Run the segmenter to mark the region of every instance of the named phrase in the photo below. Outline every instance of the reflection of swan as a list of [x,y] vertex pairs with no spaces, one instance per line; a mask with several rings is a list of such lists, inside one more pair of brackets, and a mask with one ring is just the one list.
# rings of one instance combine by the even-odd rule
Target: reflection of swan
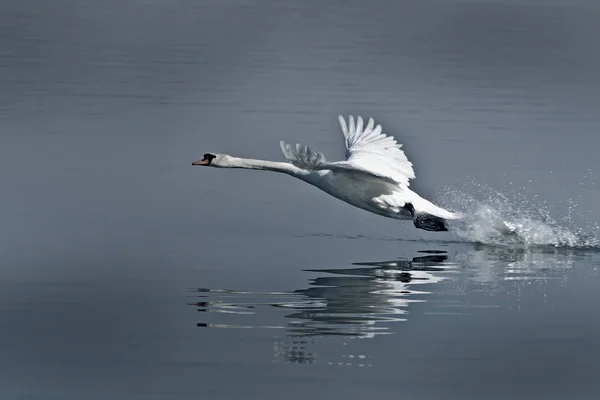
[[285,317],[295,320],[290,323],[288,330],[290,334],[314,336],[327,335],[344,335],[365,338],[384,333],[392,333],[379,323],[405,321],[409,303],[424,301],[421,296],[429,292],[413,290],[413,285],[438,283],[443,278],[432,273],[447,270],[449,266],[444,263],[447,257],[441,254],[413,258],[412,260],[396,260],[392,261],[355,263],[360,268],[307,270],[314,272],[330,274],[334,276],[320,276],[313,280],[310,288],[295,291],[311,299],[319,299],[320,307],[305,309],[294,303],[282,304],[278,306],[295,309],[297,311]]
[[[590,265],[590,258],[599,255],[598,251],[548,248],[514,248],[457,244],[449,262],[445,253],[424,251],[431,254],[407,260],[355,263],[352,268],[336,269],[315,269],[307,271],[318,274],[307,287],[291,292],[252,292],[212,289],[195,289],[198,299],[191,304],[201,311],[204,319],[197,326],[211,328],[267,329],[279,333],[274,339],[274,353],[277,360],[298,363],[314,363],[320,353],[319,361],[339,365],[368,366],[371,361],[362,340],[353,341],[353,346],[343,346],[352,338],[372,338],[377,335],[398,332],[398,321],[410,320],[408,312],[412,303],[416,301],[424,302],[434,287],[437,294],[436,302],[430,304],[427,312],[450,314],[469,312],[475,305],[462,301],[462,293],[484,290],[486,292],[498,290],[505,294],[514,290],[518,296],[522,282],[529,284],[532,280],[565,279],[565,270],[581,261]],[[449,277],[452,282],[444,287],[432,285]],[[451,289],[450,296],[445,289]],[[333,342],[335,349],[330,349]]]
[[[439,283],[443,278],[435,273],[448,270],[451,266],[444,261],[448,257],[444,254],[417,257],[407,260],[355,263],[359,267],[343,269],[322,269],[306,270],[326,275],[313,279],[309,288],[297,290],[293,292],[247,292],[213,289],[197,289],[201,300],[193,303],[200,311],[241,316],[255,314],[261,309],[270,309],[293,310],[292,314],[284,315],[290,321],[285,328],[292,336],[314,336],[333,335],[359,337],[372,337],[378,333],[389,333],[387,327],[376,327],[376,323],[404,321],[407,307],[413,302],[423,302],[422,296],[429,292],[413,290],[415,285]],[[251,328],[252,324],[202,323],[198,326],[229,328]],[[265,328],[283,328],[283,326],[259,326]]]
[[[376,335],[393,333],[384,323],[405,321],[409,305],[413,302],[423,302],[428,292],[424,290],[415,290],[416,285],[433,284],[441,281],[443,272],[453,268],[447,261],[445,253],[416,257],[411,260],[353,263],[357,267],[342,269],[316,269],[308,271],[320,274],[310,282],[310,287],[292,292],[246,292],[227,290],[197,289],[199,300],[191,304],[197,307],[199,311],[212,313],[212,323],[202,322],[197,326],[212,328],[261,328],[284,329],[287,335],[278,338],[274,345],[276,357],[288,362],[303,363],[314,363],[314,340],[318,337],[371,338]],[[254,319],[268,312],[286,311],[281,317],[288,320],[287,324],[262,325]],[[347,355],[363,361],[366,356],[356,355]]]
[[[276,356],[284,361],[301,363],[314,362],[308,341],[309,337],[326,337],[371,338],[377,335],[394,333],[384,323],[406,321],[407,308],[414,302],[424,302],[422,296],[429,292],[413,290],[412,285],[431,284],[439,282],[444,278],[433,273],[446,271],[452,266],[445,263],[447,256],[443,254],[414,257],[412,260],[398,260],[379,262],[364,262],[354,263],[359,268],[335,269],[315,269],[307,271],[327,274],[331,276],[320,276],[311,281],[311,287],[294,291],[316,301],[308,303],[319,306],[303,307],[306,300],[279,304],[275,306],[295,309],[285,317],[292,320],[287,327],[287,338],[281,338],[276,344]],[[329,364],[365,366],[369,366],[368,357],[363,354],[347,354],[335,362],[329,360]]]
[[409,189],[409,180],[415,177],[411,162],[408,161],[401,147],[392,136],[388,136],[382,132],[381,124],[376,126],[371,117],[365,127],[360,115],[355,123],[353,116],[349,116],[349,127],[343,117],[339,115],[339,121],[344,135],[346,148],[346,161],[328,162],[322,153],[312,151],[308,147],[301,145],[292,146],[281,142],[282,151],[289,162],[278,162],[238,158],[223,154],[205,154],[203,159],[191,164],[197,165],[227,168],[238,168],[273,171],[285,173],[302,180],[351,205],[376,214],[395,219],[412,220],[417,228],[432,231],[447,231],[446,220],[458,219],[459,215],[440,208]]

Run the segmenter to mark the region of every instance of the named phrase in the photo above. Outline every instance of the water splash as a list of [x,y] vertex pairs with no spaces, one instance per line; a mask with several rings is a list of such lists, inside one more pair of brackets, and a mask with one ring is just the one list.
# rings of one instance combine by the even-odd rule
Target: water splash
[[579,211],[577,203],[574,199],[567,199],[561,213],[555,212],[553,207],[536,195],[527,194],[523,190],[516,194],[502,193],[484,185],[472,182],[469,188],[458,189],[448,189],[444,195],[444,204],[447,208],[461,212],[465,216],[462,220],[450,224],[449,229],[452,233],[464,240],[491,245],[528,246],[546,246],[576,248],[600,248],[599,224],[585,219]]

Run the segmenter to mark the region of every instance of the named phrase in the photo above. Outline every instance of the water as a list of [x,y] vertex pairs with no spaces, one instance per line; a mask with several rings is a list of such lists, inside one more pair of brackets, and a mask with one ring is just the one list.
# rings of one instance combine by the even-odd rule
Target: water
[[[2,202],[0,237],[0,396],[7,399],[132,399],[325,398],[596,399],[599,391],[600,324],[596,308],[600,299],[597,162],[600,93],[599,9],[594,2],[520,0],[453,2],[328,1],[324,2],[69,1],[39,4],[12,0],[0,4],[0,171]],[[373,117],[400,141],[416,169],[415,191],[447,207],[469,213],[469,221],[443,233],[419,232],[411,223],[385,219],[351,207],[286,176],[263,172],[192,168],[189,164],[206,152],[223,152],[246,157],[283,160],[278,140],[309,145],[334,160],[345,154],[336,116],[341,113]],[[512,233],[497,229],[505,223]]]
[[583,196],[574,196],[559,204],[562,210],[558,211],[549,206],[548,200],[541,200],[537,194],[517,193],[509,191],[503,193],[484,185],[470,184],[467,189],[447,189],[442,198],[451,208],[462,212],[462,218],[452,224],[449,228],[455,235],[469,242],[517,247],[559,247],[597,250],[600,243],[599,226],[596,220],[587,218],[591,210],[584,214],[579,210],[578,201],[584,198]]

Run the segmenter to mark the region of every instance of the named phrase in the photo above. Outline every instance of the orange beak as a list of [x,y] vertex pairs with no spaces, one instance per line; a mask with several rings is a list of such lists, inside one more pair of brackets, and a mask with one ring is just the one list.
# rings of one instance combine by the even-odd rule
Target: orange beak
[[198,165],[208,165],[210,163],[209,160],[205,159],[201,159],[203,160],[199,160],[192,163],[193,166]]

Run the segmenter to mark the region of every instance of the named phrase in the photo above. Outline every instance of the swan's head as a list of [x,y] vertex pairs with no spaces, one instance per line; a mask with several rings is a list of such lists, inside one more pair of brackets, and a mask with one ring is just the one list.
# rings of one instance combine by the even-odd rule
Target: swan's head
[[215,154],[207,153],[203,155],[203,159],[193,162],[192,165],[195,166],[200,165],[200,166],[223,167],[232,167],[231,163],[232,157],[228,155],[224,154]]

